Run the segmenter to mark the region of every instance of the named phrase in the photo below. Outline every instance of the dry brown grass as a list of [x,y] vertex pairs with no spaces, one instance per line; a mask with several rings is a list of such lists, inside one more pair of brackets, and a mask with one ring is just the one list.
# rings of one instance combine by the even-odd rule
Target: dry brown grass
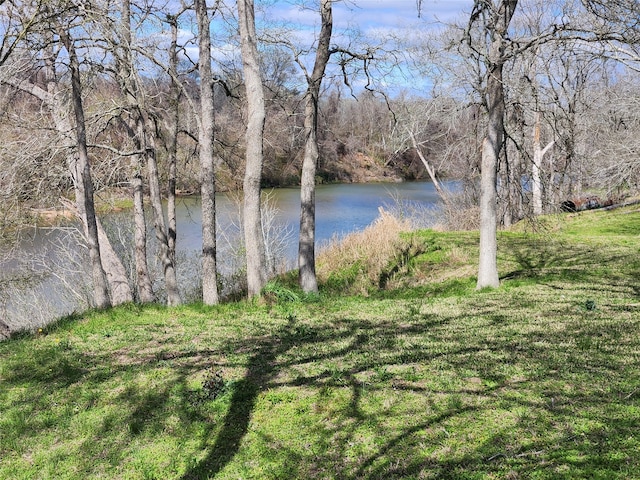
[[317,261],[317,273],[320,283],[344,283],[344,287],[355,293],[364,294],[373,286],[377,286],[402,248],[401,233],[411,231],[411,225],[409,220],[401,220],[381,207],[379,217],[363,231],[351,233],[342,239],[335,238],[325,247],[320,250]]
[[477,230],[479,226],[480,209],[476,206],[468,206],[452,204],[444,204],[440,220],[434,227],[434,229],[442,231],[466,231]]
[[478,206],[478,200],[473,194],[473,192],[464,191],[455,193],[448,192],[443,200],[437,223],[433,228],[440,231],[465,231],[478,230],[479,226],[480,210]]

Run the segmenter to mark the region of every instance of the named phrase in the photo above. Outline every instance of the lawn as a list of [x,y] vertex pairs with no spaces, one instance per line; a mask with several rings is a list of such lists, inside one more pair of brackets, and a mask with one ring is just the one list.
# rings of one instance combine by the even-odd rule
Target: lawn
[[271,285],[265,301],[208,307],[190,305],[177,308],[125,306],[108,311],[78,314],[42,331],[0,343],[0,478],[15,479],[366,479],[389,478],[516,479],[640,479],[640,212],[628,208],[607,212],[595,211],[549,218],[499,234],[500,289],[474,291],[477,232],[416,232],[404,237],[409,244],[384,273],[384,291],[374,287],[355,295],[341,282],[342,294],[330,289],[309,298],[282,283]]

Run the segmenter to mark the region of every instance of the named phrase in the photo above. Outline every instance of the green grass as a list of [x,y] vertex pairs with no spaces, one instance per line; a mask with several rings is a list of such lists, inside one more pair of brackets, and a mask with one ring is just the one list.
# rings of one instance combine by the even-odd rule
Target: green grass
[[288,286],[270,283],[264,302],[230,304],[213,308],[195,305],[176,308],[124,306],[110,311],[79,314],[33,335],[24,335],[0,344],[0,479],[175,479],[422,478],[513,479],[640,478],[640,266],[640,213],[628,209],[549,218],[534,230],[502,232],[499,241],[501,288],[491,291],[474,291],[477,233],[416,232],[411,240],[422,244],[386,284],[386,289],[366,297],[326,295],[307,297]]

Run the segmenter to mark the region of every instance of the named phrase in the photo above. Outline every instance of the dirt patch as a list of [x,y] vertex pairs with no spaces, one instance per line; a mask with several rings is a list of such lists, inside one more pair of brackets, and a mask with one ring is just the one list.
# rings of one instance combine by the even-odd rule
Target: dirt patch
[[42,224],[51,225],[57,224],[64,220],[72,220],[75,218],[75,214],[71,211],[67,209],[53,209],[35,208],[30,209],[34,215]]
[[350,183],[400,182],[404,180],[391,169],[387,167],[381,162],[377,161],[372,157],[359,152],[347,154],[338,161],[329,162],[323,167],[319,173],[325,175],[330,182]]

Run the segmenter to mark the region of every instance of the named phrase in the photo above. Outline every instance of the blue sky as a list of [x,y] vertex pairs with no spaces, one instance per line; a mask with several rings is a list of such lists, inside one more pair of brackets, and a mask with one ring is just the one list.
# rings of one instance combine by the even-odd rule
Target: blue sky
[[[418,15],[417,0],[334,0],[334,28],[338,30],[356,27],[365,33],[388,30],[396,30],[421,26],[435,25],[439,22],[446,23],[467,18],[474,0],[421,0],[422,5],[420,19]],[[317,9],[312,7],[319,0],[256,0],[256,11],[259,23],[262,12],[266,12],[273,21],[287,22],[298,25],[303,29],[316,27],[319,21]],[[180,3],[173,0],[169,0],[166,7],[168,11],[181,9]],[[225,9],[235,12],[235,0],[224,0]],[[307,8],[302,8],[303,3],[311,6]]]
[[[418,15],[417,0],[340,0],[334,2],[333,8],[334,22],[333,44],[347,45],[354,31],[358,31],[362,42],[373,44],[380,43],[381,39],[390,36],[405,40],[429,30],[439,28],[444,24],[456,22],[466,23],[474,0],[422,0],[421,16]],[[319,28],[319,14],[317,10],[317,0],[256,0],[256,12],[258,27],[281,25],[282,31],[289,30],[282,36],[307,48],[314,44]],[[237,46],[225,42],[223,34],[218,43],[214,43],[213,56],[221,59],[228,55],[237,56]],[[197,58],[197,49],[194,45],[188,49],[192,58]],[[365,80],[352,83],[356,91],[365,84]],[[227,7],[235,11],[235,0],[226,0]],[[426,87],[415,85],[416,79],[408,82],[421,91]],[[394,84],[402,82],[401,74],[393,82]],[[302,9],[301,4],[313,5]],[[185,31],[185,39],[192,35]],[[424,81],[428,79],[419,79],[419,84]],[[308,58],[311,66],[312,57]]]
[[447,22],[452,21],[466,11],[468,13],[473,2],[472,0],[422,0],[421,18],[418,18],[417,0],[357,0],[352,4],[345,2],[338,3],[334,6],[337,22],[349,21],[359,24],[361,29],[365,30],[383,28],[401,28],[412,25],[430,23],[436,20]]
[[[342,0],[335,2],[333,6],[334,26],[333,43],[345,46],[355,29],[359,32],[362,41],[371,44],[378,44],[383,38],[393,37],[406,40],[432,29],[440,28],[445,24],[457,22],[466,23],[474,0],[423,0],[420,16],[418,14],[417,0]],[[310,8],[304,9],[300,7],[302,0],[271,0],[267,16],[274,22],[286,22],[293,30],[291,39],[295,36],[301,45],[312,45],[319,29],[319,16],[318,11]],[[389,77],[392,89],[396,92],[403,89],[411,90],[414,86],[417,92],[423,92],[430,81],[422,78],[409,80],[400,71]],[[357,90],[367,82],[364,78],[354,82],[353,86]]]
[[[440,24],[467,19],[474,0],[422,0],[421,16],[418,16],[417,0],[335,0],[333,8],[334,14],[334,34],[347,30],[358,29],[364,36],[380,37],[386,33],[399,33],[403,35],[409,35],[417,29],[435,28]],[[287,23],[294,28],[297,34],[304,36],[304,32],[312,32],[318,28],[319,18],[317,10],[312,7],[302,8],[303,4],[311,5],[319,3],[315,0],[256,0],[257,20],[260,25],[261,17],[265,11],[271,21]],[[235,12],[235,0],[226,0],[227,8]],[[186,31],[185,36],[191,36]]]
[[[468,16],[474,0],[422,0],[422,6],[420,19],[418,15],[417,0],[343,0],[334,2],[334,26],[337,31],[349,28],[357,28],[366,35],[370,35],[388,31],[399,31],[435,25],[439,22],[447,23]],[[312,28],[318,24],[318,13],[310,9],[302,9],[297,1],[289,0],[281,0],[273,2],[269,15],[274,20],[288,21],[306,28]]]

